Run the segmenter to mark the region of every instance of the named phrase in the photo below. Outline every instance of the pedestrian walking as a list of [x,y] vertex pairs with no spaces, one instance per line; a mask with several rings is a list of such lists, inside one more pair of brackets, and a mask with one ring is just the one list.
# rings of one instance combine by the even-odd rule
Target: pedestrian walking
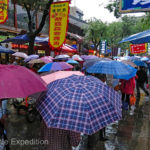
[[123,108],[127,110],[130,108],[130,96],[133,95],[134,95],[135,83],[135,77],[132,78],[128,80],[120,79],[120,84],[121,82],[120,89],[120,90],[122,94],[122,98]]
[[140,66],[140,68],[137,72],[136,86],[137,92],[137,97],[140,98],[140,89],[142,89],[145,93],[148,97],[149,95],[149,93],[144,86],[145,83],[148,84],[148,79],[146,71],[143,69],[145,68]]
[[47,142],[44,146],[43,144],[43,149],[46,150],[72,150],[72,146],[75,147],[79,145],[80,139],[80,133],[75,132],[67,130],[52,128],[47,128],[47,127],[43,120],[41,123],[41,140],[47,141]]

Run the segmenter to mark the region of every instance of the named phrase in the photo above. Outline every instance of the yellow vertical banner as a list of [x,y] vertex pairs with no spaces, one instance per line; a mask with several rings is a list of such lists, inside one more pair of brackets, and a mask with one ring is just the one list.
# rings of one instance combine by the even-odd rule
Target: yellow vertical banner
[[68,27],[68,23],[69,7],[69,1],[64,1],[62,2],[56,2],[52,4],[51,3],[49,18],[49,43],[50,47],[55,48],[53,49],[58,49],[62,46],[66,39],[66,35]]
[[5,23],[8,18],[8,0],[0,0],[0,24]]

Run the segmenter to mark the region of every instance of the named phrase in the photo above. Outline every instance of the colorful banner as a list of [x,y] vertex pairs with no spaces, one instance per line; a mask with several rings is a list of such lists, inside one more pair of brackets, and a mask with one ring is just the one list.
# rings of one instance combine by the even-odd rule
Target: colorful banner
[[136,11],[141,12],[146,11],[150,11],[150,0],[120,0],[120,12],[126,13],[133,12],[138,12]]
[[147,44],[145,43],[143,44],[134,44],[130,45],[130,50],[131,54],[140,54],[148,52],[147,51]]
[[0,0],[0,24],[5,23],[8,18],[8,0]]
[[68,27],[68,22],[69,6],[69,1],[65,1],[63,2],[57,2],[52,4],[50,8],[50,12],[49,16],[50,20],[49,25],[49,43],[51,47],[55,49],[59,49],[62,46],[66,39],[66,35]]

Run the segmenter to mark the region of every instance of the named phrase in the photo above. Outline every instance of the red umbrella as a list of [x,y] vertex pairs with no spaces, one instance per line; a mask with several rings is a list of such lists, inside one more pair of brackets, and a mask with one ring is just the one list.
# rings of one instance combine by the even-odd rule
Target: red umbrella
[[0,82],[0,99],[5,98],[16,98],[20,97],[22,98],[32,94],[35,93],[43,91],[47,90],[46,89],[46,84],[38,75],[26,68],[21,66],[11,65],[0,65],[0,75],[1,73]]

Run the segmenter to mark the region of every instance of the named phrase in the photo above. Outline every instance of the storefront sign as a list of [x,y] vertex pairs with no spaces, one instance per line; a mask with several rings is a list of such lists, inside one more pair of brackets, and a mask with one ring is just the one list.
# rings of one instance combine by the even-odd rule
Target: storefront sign
[[49,24],[49,43],[51,47],[55,49],[59,49],[62,46],[66,39],[67,30],[68,26],[68,22],[69,6],[69,1],[66,1],[62,2],[57,2],[52,4],[50,10],[49,19],[50,17]]
[[139,12],[150,11],[150,0],[120,0],[120,12],[126,13],[133,12]]
[[148,52],[147,51],[147,44],[146,43],[144,44],[134,44],[130,45],[130,50],[131,54],[140,54]]
[[8,18],[8,0],[0,0],[0,24],[5,23]]
[[107,43],[106,41],[101,41],[100,44],[100,54],[105,54],[106,53]]

